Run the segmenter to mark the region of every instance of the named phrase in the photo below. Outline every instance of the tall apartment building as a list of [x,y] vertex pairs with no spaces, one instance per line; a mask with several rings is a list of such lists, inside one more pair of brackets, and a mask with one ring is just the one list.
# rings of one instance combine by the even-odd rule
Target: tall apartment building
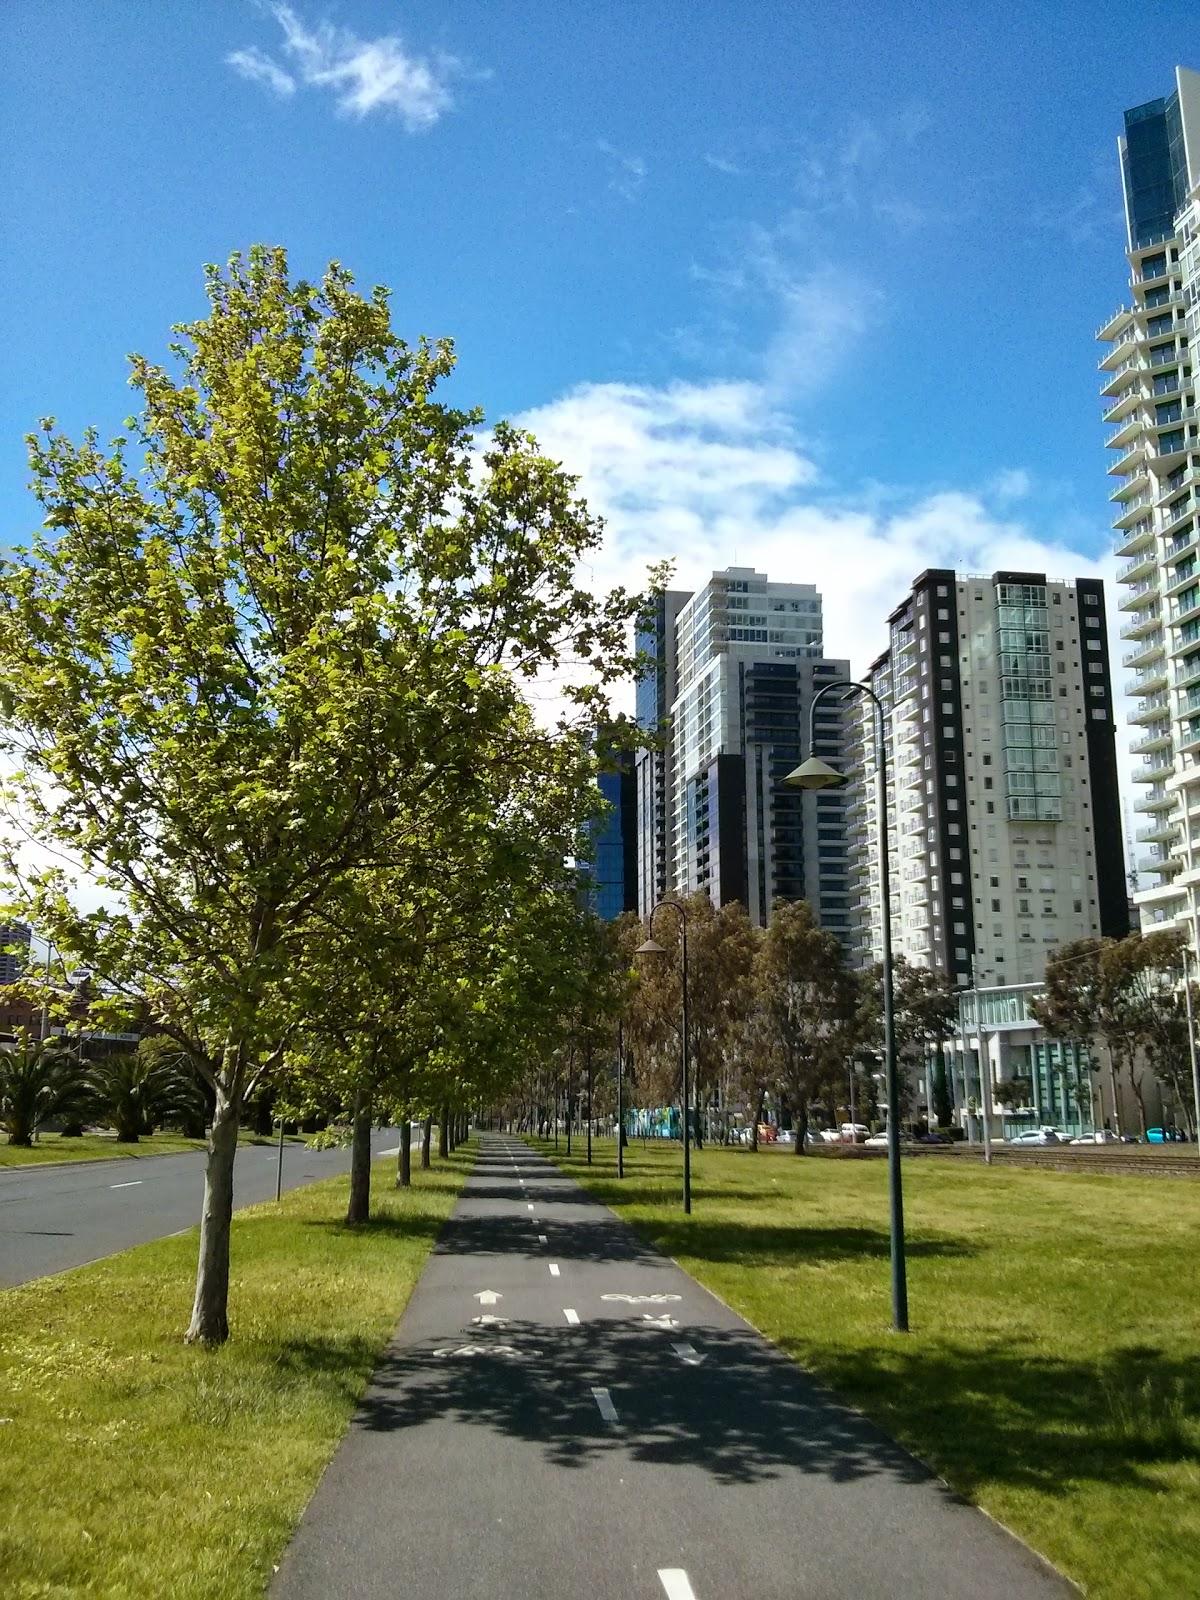
[[20,923],[0,925],[0,985],[6,985],[18,981],[28,965],[31,940],[31,930],[27,925]]
[[[669,736],[662,756],[643,757],[638,767],[640,905],[649,910],[649,894],[707,892],[716,905],[740,899],[755,922],[766,923],[776,900],[807,897],[822,924],[842,933],[847,929],[844,798],[838,790],[815,796],[790,789],[782,781],[801,757],[812,697],[821,683],[848,675],[848,663],[822,661],[821,599],[812,585],[776,583],[749,567],[718,571],[698,593],[667,595],[640,642],[658,665],[639,686],[639,717],[647,721],[669,713]],[[841,759],[845,709],[831,698],[819,708],[817,753]]]
[[602,770],[598,776],[598,787],[608,807],[606,813],[591,824],[588,830],[591,860],[582,867],[581,874],[589,908],[602,920],[614,920],[625,912],[637,910],[637,844],[635,771],[631,753],[623,750],[613,754],[611,770]]
[[[635,766],[636,815],[637,821],[636,891],[639,915],[648,916],[655,903],[667,894],[669,866],[672,857],[674,808],[668,732],[659,749],[638,751]],[[677,683],[675,632],[678,614],[691,597],[690,591],[668,591],[656,597],[649,614],[642,621],[636,632],[636,647],[651,663],[636,688],[636,718],[640,728],[653,732],[669,728],[670,711]]]
[[1197,948],[1197,890],[1200,878],[1200,519],[1200,429],[1197,424],[1197,378],[1192,343],[1200,329],[1200,74],[1178,67],[1173,94],[1126,111],[1118,146],[1125,205],[1131,297],[1097,332],[1109,348],[1099,363],[1112,458],[1115,546],[1125,622],[1127,692],[1134,697],[1132,752],[1143,757],[1133,775],[1139,786],[1137,840],[1149,848],[1137,860],[1140,888],[1135,898],[1143,929],[1179,926]]
[[[887,833],[891,872],[893,949],[911,962],[945,972],[957,983],[1009,984],[1041,981],[1047,955],[1060,944],[1085,936],[1125,934],[1128,927],[1103,587],[1098,579],[1052,584],[1040,573],[998,572],[989,577],[961,577],[946,568],[923,572],[889,618],[889,647],[870,667],[867,679],[884,704],[888,768]],[[855,703],[850,756],[855,777],[847,810],[851,880],[852,948],[865,966],[882,955],[881,840],[872,704],[864,697]]]

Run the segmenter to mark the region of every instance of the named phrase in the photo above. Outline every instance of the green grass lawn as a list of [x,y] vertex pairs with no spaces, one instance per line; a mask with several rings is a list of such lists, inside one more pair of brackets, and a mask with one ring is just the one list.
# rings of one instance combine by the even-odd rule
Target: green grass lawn
[[394,1158],[375,1164],[372,1223],[352,1230],[342,1224],[349,1179],[331,1178],[234,1216],[230,1344],[213,1352],[184,1346],[181,1337],[191,1307],[196,1233],[147,1244],[88,1267],[0,1293],[0,1590],[7,1600],[68,1596],[231,1600],[259,1596],[344,1429],[475,1157],[470,1144],[427,1172],[415,1171],[412,1191],[394,1190]]
[[761,1331],[900,1439],[959,1490],[1017,1532],[1095,1597],[1118,1600],[1168,1600],[1200,1594],[1200,1184],[1189,1179],[1055,1173],[925,1157],[904,1162],[912,1332],[891,1334],[885,1162],[804,1158],[775,1152],[706,1150],[693,1158],[694,1210],[690,1220],[680,1213],[679,1146],[629,1147],[623,1183],[614,1178],[614,1144],[597,1142],[590,1174],[577,1150],[565,1167]]
[[[44,1134],[32,1147],[26,1148],[0,1142],[0,1168],[119,1158],[135,1158],[205,1150],[207,1141],[169,1132],[158,1132],[150,1136],[143,1136],[136,1144],[118,1143],[111,1134],[85,1134],[79,1137],[65,1137],[56,1133]],[[276,1143],[276,1136],[255,1135],[244,1130],[239,1134],[239,1142],[260,1145]],[[303,1137],[287,1136],[287,1144],[304,1143]]]

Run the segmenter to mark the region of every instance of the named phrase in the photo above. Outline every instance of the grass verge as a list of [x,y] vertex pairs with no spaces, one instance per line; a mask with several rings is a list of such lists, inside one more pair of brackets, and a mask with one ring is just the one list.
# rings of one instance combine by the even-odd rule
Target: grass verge
[[341,1224],[349,1181],[344,1175],[291,1192],[282,1201],[249,1208],[233,1218],[232,1342],[211,1353],[183,1346],[195,1265],[196,1233],[146,1244],[91,1266],[0,1293],[0,1585],[7,1600],[52,1596],[171,1596],[173,1600],[242,1600],[260,1594],[343,1431],[475,1158],[470,1144],[426,1172],[414,1171],[411,1191],[394,1189],[394,1159],[373,1169],[373,1221],[358,1229]]
[[[46,1133],[30,1148],[0,1144],[0,1169],[118,1158],[138,1158],[206,1150],[206,1141],[168,1132],[144,1136],[135,1144],[117,1142],[111,1134],[87,1134],[77,1137],[65,1137],[56,1133]],[[241,1144],[268,1145],[276,1142],[276,1136],[255,1135],[244,1130],[238,1135]],[[304,1144],[302,1136],[287,1136],[285,1144]]]
[[544,1143],[539,1147],[775,1342],[888,1430],[967,1496],[1001,1520],[1100,1600],[1153,1600],[1200,1593],[1200,1319],[1196,1318],[1200,1186],[1189,1180],[1063,1173],[914,1158],[904,1165],[912,1333],[890,1333],[886,1164],[709,1149],[693,1157],[694,1214],[680,1213],[679,1147],[628,1148],[624,1182],[615,1180],[613,1142],[597,1142],[592,1169]]

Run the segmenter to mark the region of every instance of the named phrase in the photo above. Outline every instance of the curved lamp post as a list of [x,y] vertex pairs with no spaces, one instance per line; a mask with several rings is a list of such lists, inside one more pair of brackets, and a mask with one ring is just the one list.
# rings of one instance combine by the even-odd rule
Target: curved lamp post
[[680,919],[681,941],[681,979],[682,1013],[681,1053],[682,1065],[683,1209],[685,1214],[690,1214],[691,1208],[689,1102],[688,1001],[687,938],[687,914],[681,902],[674,900],[663,900],[656,903],[650,914],[647,939],[640,945],[635,953],[638,957],[663,957],[667,952],[653,937],[653,918],[661,908],[670,907],[678,913]]
[[[811,701],[809,721],[809,748],[812,752],[816,739],[815,712],[823,697],[833,691],[844,691],[842,699],[858,694],[868,697],[873,703],[880,841],[880,875],[882,910],[882,945],[884,1028],[884,1058],[887,1113],[887,1147],[890,1212],[890,1249],[893,1325],[895,1331],[909,1331],[900,1152],[900,1113],[894,1025],[894,977],[891,938],[891,906],[889,869],[885,716],[881,700],[867,684],[843,679],[821,686]],[[794,787],[817,790],[845,783],[845,774],[810,753],[810,757],[788,774],[784,781]]]

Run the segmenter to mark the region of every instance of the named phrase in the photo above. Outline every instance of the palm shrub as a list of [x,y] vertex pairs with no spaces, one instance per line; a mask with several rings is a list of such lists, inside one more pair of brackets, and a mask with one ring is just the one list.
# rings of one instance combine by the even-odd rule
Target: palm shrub
[[135,1052],[119,1052],[91,1064],[86,1078],[96,1119],[113,1128],[118,1142],[135,1142],[168,1119],[194,1120],[202,1101],[195,1075],[182,1052],[144,1052],[140,1049]]
[[57,1039],[34,1040],[22,1029],[15,1043],[0,1046],[0,1115],[11,1145],[30,1147],[37,1130],[51,1118],[77,1116],[86,1113],[91,1101],[86,1078],[75,1056]]

